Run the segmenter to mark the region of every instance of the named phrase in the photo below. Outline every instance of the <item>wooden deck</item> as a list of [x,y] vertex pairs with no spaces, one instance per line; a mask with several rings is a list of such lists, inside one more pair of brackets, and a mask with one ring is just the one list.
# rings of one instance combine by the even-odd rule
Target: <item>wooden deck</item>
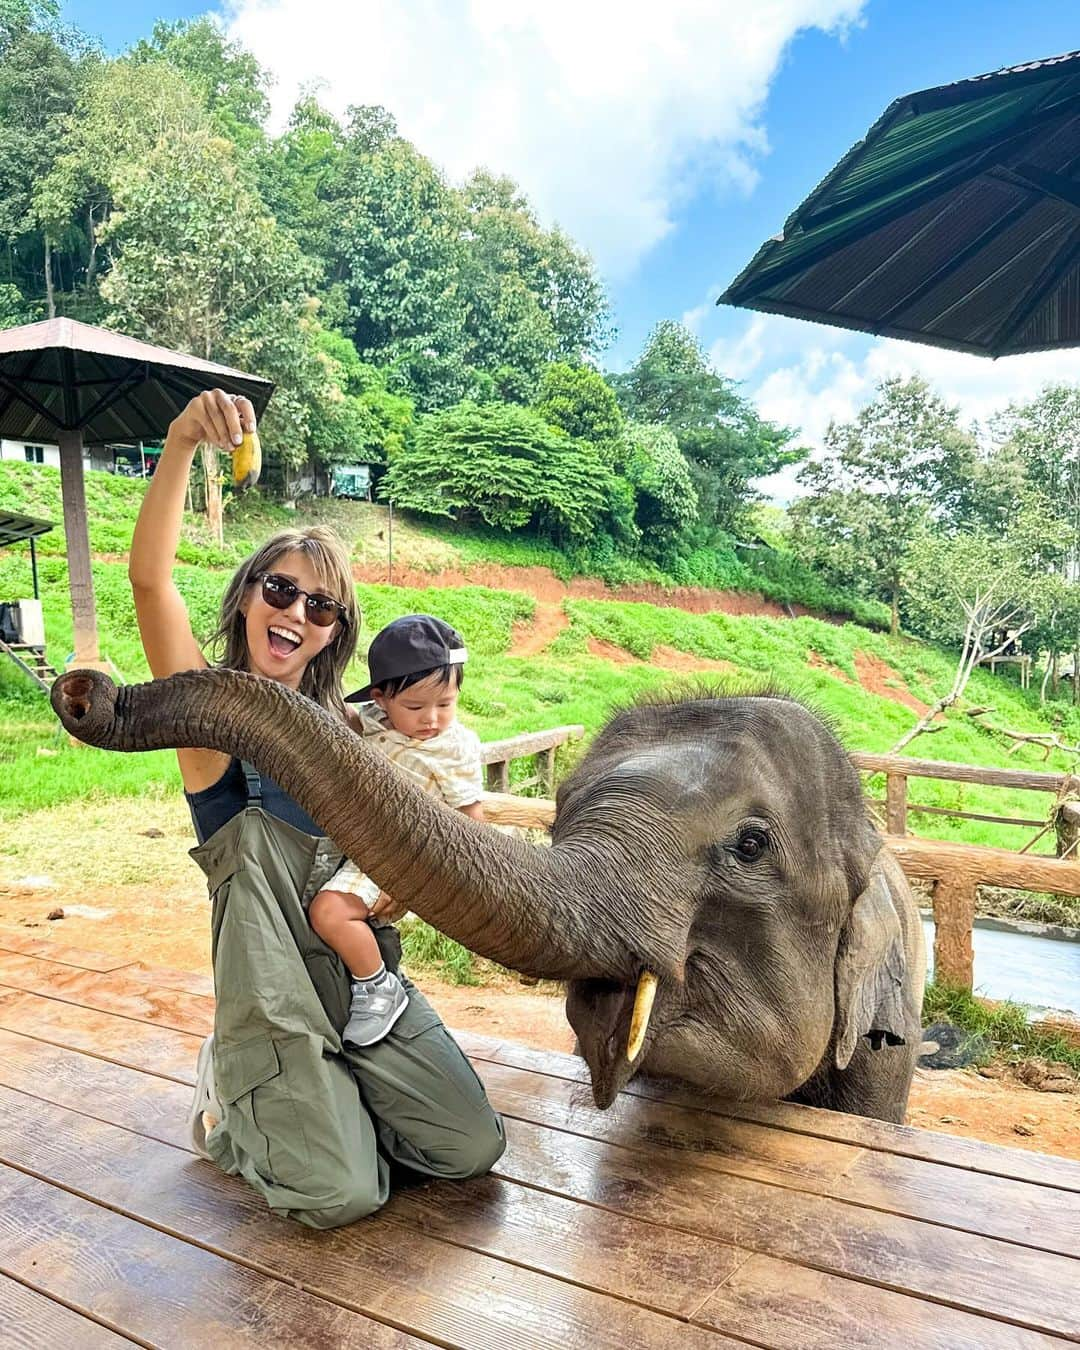
[[1050,1346],[1080,1340],[1080,1163],[791,1106],[725,1107],[680,1091],[661,1101],[646,1084],[634,1084],[609,1113],[594,1111],[577,1060],[474,1036],[460,1036],[507,1124],[509,1146],[494,1175],[474,1183],[432,1183],[397,1193],[380,1215],[336,1232],[318,1233],[270,1216],[250,1190],[189,1153],[184,1129],[197,1049],[213,1018],[209,981],[197,975],[144,968],[14,933],[0,933],[0,1345],[73,1350],[134,1344],[179,1347],[355,1346],[568,1347],[782,1347],[803,1350]]

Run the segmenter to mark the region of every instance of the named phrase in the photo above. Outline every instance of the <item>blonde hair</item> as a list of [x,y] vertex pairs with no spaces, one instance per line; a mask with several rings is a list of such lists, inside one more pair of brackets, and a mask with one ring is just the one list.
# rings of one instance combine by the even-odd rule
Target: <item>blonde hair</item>
[[319,525],[279,532],[246,559],[236,571],[223,596],[217,628],[209,643],[222,651],[218,667],[248,671],[250,664],[243,604],[247,590],[259,573],[273,571],[276,564],[288,553],[300,553],[311,563],[325,591],[345,607],[345,617],[332,641],[308,663],[301,680],[299,691],[327,710],[347,716],[341,688],[344,675],[355,651],[361,620],[345,544],[332,529]]

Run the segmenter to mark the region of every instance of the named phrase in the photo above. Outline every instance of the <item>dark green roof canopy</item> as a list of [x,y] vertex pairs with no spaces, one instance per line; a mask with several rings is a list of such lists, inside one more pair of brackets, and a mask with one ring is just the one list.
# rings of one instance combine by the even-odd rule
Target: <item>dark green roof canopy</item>
[[896,101],[787,220],[782,234],[766,242],[718,301],[993,357],[1080,344],[1080,51],[911,94]]

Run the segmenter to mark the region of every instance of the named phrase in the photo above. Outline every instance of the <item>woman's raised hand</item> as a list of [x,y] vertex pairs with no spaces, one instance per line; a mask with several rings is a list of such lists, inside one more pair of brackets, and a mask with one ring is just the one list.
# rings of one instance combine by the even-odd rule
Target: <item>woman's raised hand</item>
[[255,431],[256,417],[250,400],[241,395],[231,395],[220,389],[212,389],[196,395],[173,421],[169,429],[169,439],[187,444],[192,447],[203,441],[231,453],[240,445],[244,431]]

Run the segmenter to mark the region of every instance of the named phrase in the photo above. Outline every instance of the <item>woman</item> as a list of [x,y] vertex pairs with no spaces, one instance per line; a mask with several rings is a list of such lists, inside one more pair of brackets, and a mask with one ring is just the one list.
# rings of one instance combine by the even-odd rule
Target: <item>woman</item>
[[[212,898],[212,951],[217,998],[214,1035],[203,1044],[191,1121],[193,1145],[227,1172],[241,1174],[279,1211],[318,1229],[346,1224],[380,1207],[387,1198],[392,1163],[435,1177],[462,1178],[486,1173],[504,1149],[503,1130],[470,1066],[423,996],[402,976],[410,1004],[388,1037],[367,1049],[344,1048],[339,1038],[348,1010],[348,975],[339,958],[312,933],[303,909],[341,862],[341,853],[295,801],[252,767],[215,751],[183,748],[176,753],[199,844],[192,854],[206,873]],[[216,638],[225,645],[222,664],[279,682],[349,719],[340,684],[356,645],[360,617],[345,551],[332,531],[314,527],[279,533],[241,565],[225,592]],[[172,424],[136,524],[128,568],[141,636],[152,674],[158,678],[207,665],[172,575],[188,478],[200,441],[232,452],[256,422],[250,401],[215,390],[195,396]],[[396,931],[385,925],[376,931],[387,965],[397,964]],[[382,896],[373,913],[386,913],[390,899]]]

